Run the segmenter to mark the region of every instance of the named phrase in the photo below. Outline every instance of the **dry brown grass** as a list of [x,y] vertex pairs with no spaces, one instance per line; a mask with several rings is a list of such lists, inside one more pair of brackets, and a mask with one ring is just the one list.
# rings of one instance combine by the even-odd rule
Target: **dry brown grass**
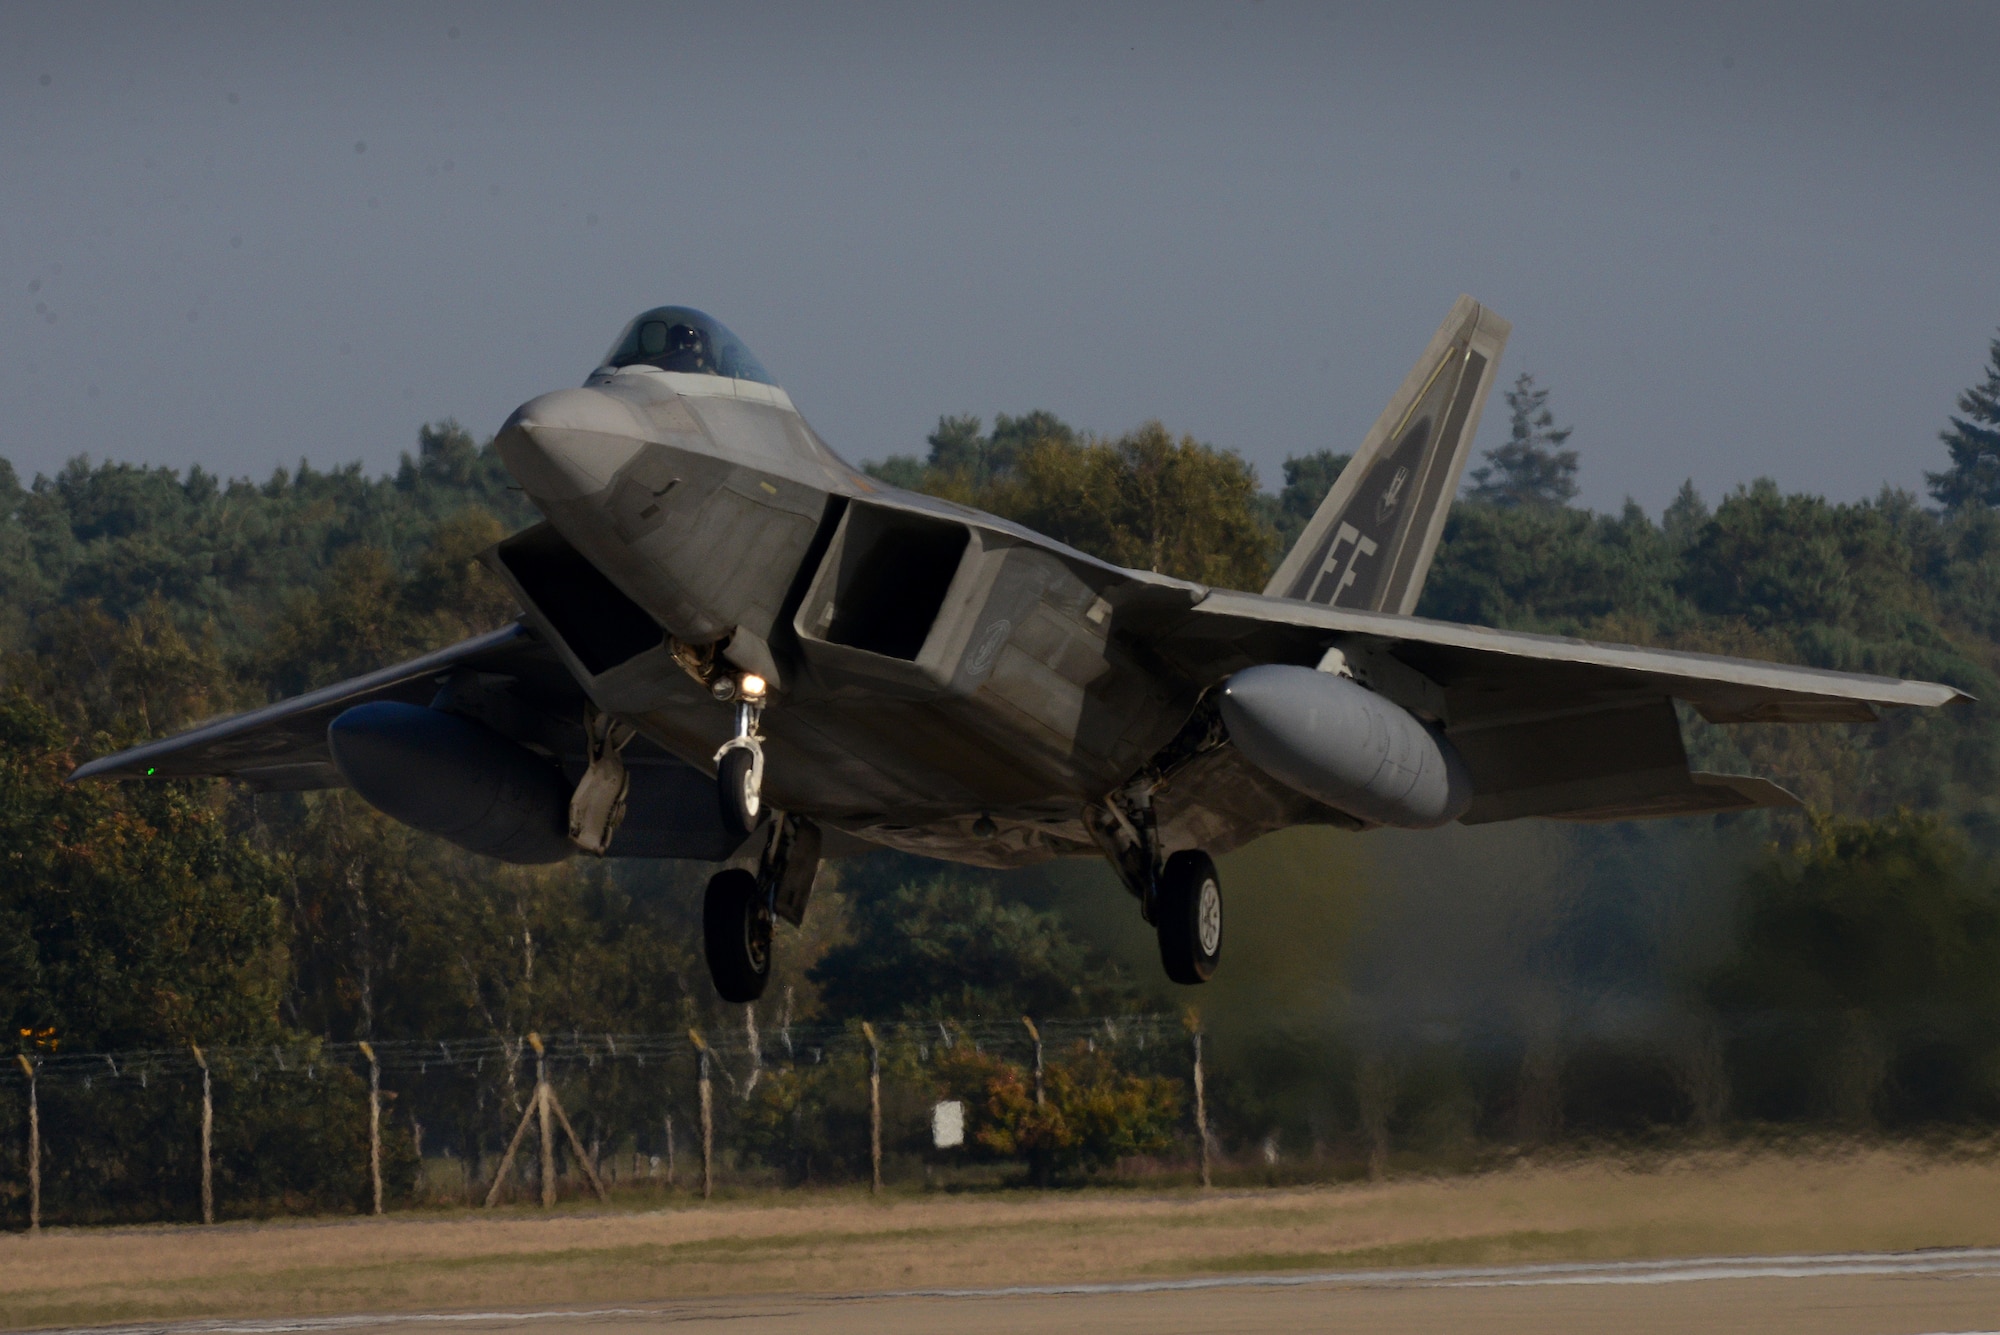
[[2000,1244],[2000,1166],[1986,1157],[1871,1148],[1804,1154],[1724,1153],[1676,1157],[1640,1168],[1606,1162],[1524,1167],[1470,1177],[1357,1186],[1147,1194],[1110,1190],[959,1197],[800,1193],[769,1203],[692,1204],[659,1211],[462,1212],[354,1220],[54,1231],[0,1238],[0,1325],[9,1328],[155,1318],[640,1302],[719,1293],[868,1291],[1203,1273],[1439,1263],[1861,1250]]

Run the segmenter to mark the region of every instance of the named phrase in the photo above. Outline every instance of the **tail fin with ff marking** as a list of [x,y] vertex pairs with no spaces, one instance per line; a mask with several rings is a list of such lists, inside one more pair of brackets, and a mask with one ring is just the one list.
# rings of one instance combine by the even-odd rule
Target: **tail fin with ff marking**
[[1341,607],[1409,615],[1416,606],[1511,327],[1508,322],[1470,298],[1461,295],[1407,379],[1401,385],[1268,584],[1264,593]]

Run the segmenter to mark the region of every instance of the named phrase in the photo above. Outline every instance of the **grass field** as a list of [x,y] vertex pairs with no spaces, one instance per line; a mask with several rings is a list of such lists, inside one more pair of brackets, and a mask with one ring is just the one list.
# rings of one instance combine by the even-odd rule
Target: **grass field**
[[2000,1244],[2000,1159],[1993,1155],[1878,1149],[1696,1154],[1637,1164],[1604,1160],[1525,1166],[1475,1176],[1327,1187],[1157,1193],[1124,1189],[871,1197],[859,1192],[802,1192],[750,1201],[641,1210],[615,1208],[414,1213],[368,1219],[70,1230],[0,1237],[0,1327],[13,1328],[151,1319],[647,1302],[725,1293],[844,1292],[1424,1264],[1881,1250]]

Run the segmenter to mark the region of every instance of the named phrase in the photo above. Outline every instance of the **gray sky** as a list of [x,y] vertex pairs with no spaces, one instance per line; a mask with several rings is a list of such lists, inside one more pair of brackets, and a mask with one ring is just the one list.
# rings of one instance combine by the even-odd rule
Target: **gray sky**
[[[262,475],[299,459],[389,468],[423,420],[454,415],[484,435],[531,394],[580,381],[631,313],[667,301],[702,306],[742,334],[833,446],[856,460],[918,450],[939,413],[1049,410],[1112,433],[1150,417],[1246,455],[1271,485],[1286,454],[1356,443],[1458,292],[1472,292],[1515,322],[1502,376],[1535,372],[1583,455],[1583,501],[1602,509],[1631,494],[1656,513],[1686,476],[1711,497],[1759,474],[1843,500],[1921,483],[1954,395],[1978,376],[2000,313],[2000,86],[1990,73],[2000,16],[1995,5],[1329,6],[394,5],[116,7],[0,3],[0,451],[27,475],[80,453]],[[1480,444],[1505,430],[1496,395]]]

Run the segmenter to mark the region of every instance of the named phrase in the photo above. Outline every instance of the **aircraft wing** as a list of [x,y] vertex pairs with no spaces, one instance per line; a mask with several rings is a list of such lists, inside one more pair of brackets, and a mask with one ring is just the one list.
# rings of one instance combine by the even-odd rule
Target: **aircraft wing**
[[1944,705],[1971,697],[1947,685],[1471,626],[1185,585],[1155,579],[1136,604],[1153,606],[1134,618],[1136,637],[1199,680],[1215,682],[1242,668],[1263,663],[1319,664],[1330,649],[1339,651],[1351,675],[1412,711],[1439,720],[1473,773],[1475,798],[1466,823],[1536,815],[1580,819],[1614,819],[1797,804],[1790,794],[1760,778],[1690,773],[1672,701],[1686,701],[1712,724],[1873,722],[1884,708]]
[[177,735],[112,753],[80,765],[69,778],[228,776],[262,791],[285,791],[344,786],[326,746],[328,723],[344,710],[370,701],[391,700],[417,704],[430,704],[446,677],[465,672],[497,674],[530,685],[542,695],[582,697],[555,654],[528,627],[515,623],[419,657],[259,708],[207,722]]

